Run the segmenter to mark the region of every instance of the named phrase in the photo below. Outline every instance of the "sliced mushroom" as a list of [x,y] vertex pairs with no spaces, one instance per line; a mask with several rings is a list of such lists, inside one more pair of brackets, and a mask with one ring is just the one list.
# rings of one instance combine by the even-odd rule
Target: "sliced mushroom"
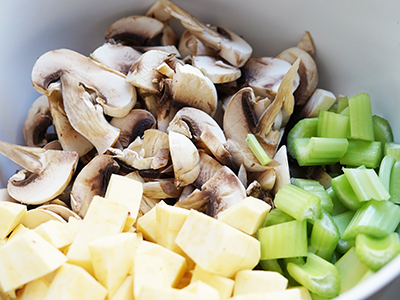
[[162,46],[176,45],[177,44],[179,39],[173,29],[169,25],[165,25],[162,31],[161,41],[160,42]]
[[111,125],[115,127],[120,129],[120,133],[119,140],[123,148],[127,147],[138,137],[142,137],[149,128],[154,128],[156,124],[156,120],[152,114],[146,110],[138,109],[133,109],[127,116],[120,118],[113,118],[110,122]]
[[103,108],[97,104],[93,104],[91,96],[82,84],[76,78],[69,75],[69,73],[65,73],[61,78],[62,86],[62,92],[64,108],[69,121],[72,127],[89,141],[93,144],[99,154],[104,153],[107,149],[115,144],[119,137],[120,133],[119,129],[111,125],[106,119],[103,113]]
[[23,132],[25,140],[27,146],[34,147],[42,147],[49,142],[46,137],[47,130],[52,124],[52,119],[50,111],[48,99],[44,94],[35,100],[28,111],[27,116],[25,120],[23,128]]
[[146,13],[145,15],[148,17],[154,18],[162,22],[167,22],[171,20],[172,18],[171,14],[166,10],[163,4],[159,1],[156,1],[152,6]]
[[142,148],[144,149],[144,157],[153,157],[157,155],[162,149],[169,149],[169,141],[168,136],[166,133],[156,129],[149,129],[144,132]]
[[258,181],[254,180],[248,186],[246,190],[246,195],[249,196],[263,200],[265,196],[265,193],[261,185]]
[[76,212],[82,219],[86,214],[87,210],[94,196],[97,195],[104,196],[111,174],[118,172],[119,166],[111,156],[107,155],[98,155],[89,162],[79,173],[76,178],[71,191],[71,206],[74,212]]
[[163,94],[158,103],[157,108],[157,128],[162,131],[166,132],[169,125],[178,110],[178,108],[175,103],[170,94],[169,89],[170,91],[169,84],[165,84],[167,85],[164,85],[164,89]]
[[189,13],[180,7],[167,0],[161,0],[171,15],[180,20],[183,26],[187,29],[192,32],[192,34],[206,45],[216,50],[220,56],[233,65],[237,67],[242,67],[253,52],[251,46],[238,35],[224,28],[218,27],[214,30],[202,23]]
[[58,141],[60,140],[54,140],[46,144],[43,148],[43,149],[48,150],[63,150],[63,149],[60,142]]
[[150,181],[145,182],[143,185],[143,195],[149,198],[156,199],[178,198],[180,196],[182,188],[177,188],[174,183],[174,178],[167,178],[165,179],[158,179]]
[[[205,212],[209,201],[210,201],[210,195],[206,192],[198,189],[194,189],[188,196],[180,198],[178,202],[176,202],[174,206],[183,208],[188,209],[192,209],[200,211]],[[191,184],[190,187],[192,187]]]
[[200,188],[219,170],[222,166],[219,162],[202,150],[199,150],[199,155],[200,159],[199,163],[200,169],[199,174],[194,183],[193,184],[195,187]]
[[152,93],[140,88],[137,89],[139,95],[142,100],[144,104],[144,108],[148,111],[156,118],[157,116],[157,111],[158,103],[160,100],[160,96],[156,94]]
[[34,147],[27,147],[15,145],[4,142],[0,142],[0,152],[4,155],[24,168],[9,179],[7,187],[10,196],[20,202],[28,204],[41,204],[55,198],[61,194],[70,181],[75,171],[78,162],[79,156],[77,152],[67,151],[50,150]]
[[29,229],[34,229],[40,225],[47,222],[51,220],[54,220],[62,223],[67,224],[67,221],[66,221],[59,215],[51,211],[38,208],[37,208],[27,211],[27,212],[21,221],[22,225]]
[[152,161],[151,165],[151,169],[157,170],[162,168],[167,167],[168,164],[170,160],[170,154],[169,149],[163,148],[156,153]]
[[65,73],[69,74],[93,92],[93,99],[104,108],[105,115],[116,117],[122,117],[129,113],[136,103],[136,91],[133,86],[125,82],[125,76],[121,73],[108,68],[98,63],[91,59],[71,50],[62,49],[47,52],[39,57],[34,66],[32,72],[31,77],[34,88],[41,93],[49,96],[53,92],[51,91],[60,89],[60,85],[56,83]]
[[201,41],[194,36],[191,31],[187,30],[182,34],[182,35],[180,39],[178,48],[180,53],[181,53],[182,58],[194,56],[200,56],[205,55],[212,56],[216,57],[218,55],[216,51],[213,49],[204,45]]
[[309,118],[318,117],[319,110],[327,110],[334,104],[336,100],[336,96],[331,92],[323,89],[315,89],[315,90],[303,108],[299,115],[299,118]]
[[211,56],[192,56],[192,65],[196,67],[201,70],[203,74],[209,78],[215,84],[231,82],[237,80],[241,75],[241,70],[238,68],[225,63],[221,60]]
[[157,50],[165,52],[171,55],[171,56],[174,55],[174,57],[179,58],[181,58],[181,55],[179,51],[176,47],[175,45],[167,45],[163,46],[142,46],[134,47],[135,49],[144,53],[151,50]]
[[105,43],[93,51],[90,55],[92,59],[106,66],[111,69],[115,70],[122,73],[126,75],[129,71],[131,67],[141,56],[143,53],[131,47],[117,44]]
[[64,205],[52,204],[45,204],[38,207],[38,208],[52,212],[58,215],[68,222],[69,218],[72,217],[73,217],[80,220],[81,218],[80,216]]
[[276,173],[275,169],[279,167],[278,165],[277,167],[268,169],[260,172],[254,172],[249,176],[252,181],[257,180],[255,181],[259,182],[264,191],[268,191],[272,190],[275,184],[276,178]]
[[245,167],[242,163],[239,168],[238,173],[237,175],[239,179],[242,183],[245,188],[246,188],[248,184],[247,185],[248,179],[247,172]]
[[276,167],[275,166],[276,181],[273,190],[273,194],[276,194],[280,188],[287,184],[290,184],[290,173],[288,160],[287,153],[287,149],[285,145],[283,145],[277,152],[274,158],[280,165]]
[[298,44],[297,47],[305,51],[311,56],[313,56],[315,52],[315,45],[312,37],[309,31],[306,31],[305,35],[302,38]]

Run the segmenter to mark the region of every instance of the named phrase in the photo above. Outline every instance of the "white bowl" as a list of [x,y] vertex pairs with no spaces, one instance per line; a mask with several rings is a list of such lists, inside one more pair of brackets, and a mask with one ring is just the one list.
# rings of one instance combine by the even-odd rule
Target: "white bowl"
[[[396,105],[400,92],[400,51],[399,19],[400,1],[390,0],[384,2],[370,1],[268,0],[212,0],[190,1],[174,1],[206,23],[226,27],[243,36],[254,48],[254,56],[275,56],[283,50],[297,44],[306,30],[311,32],[316,45],[316,60],[320,76],[319,87],[329,90],[336,94],[352,95],[362,92],[370,93],[374,112],[390,120],[397,142],[400,137],[400,110]],[[0,26],[1,30],[0,67],[0,140],[23,145],[22,126],[28,109],[33,100],[39,95],[33,88],[30,79],[30,73],[37,57],[49,50],[60,48],[69,48],[87,55],[103,42],[105,31],[111,23],[122,17],[135,14],[143,14],[152,4],[153,0],[110,0],[84,1],[75,0],[43,1],[20,0],[12,1],[0,0]],[[373,276],[352,290],[342,295],[338,299],[366,299],[379,292],[400,274],[400,256]],[[5,187],[7,180],[18,166],[1,156],[0,161],[0,187]],[[394,287],[385,299],[394,299],[390,297],[397,291]],[[175,28],[179,28],[179,24],[174,22]]]

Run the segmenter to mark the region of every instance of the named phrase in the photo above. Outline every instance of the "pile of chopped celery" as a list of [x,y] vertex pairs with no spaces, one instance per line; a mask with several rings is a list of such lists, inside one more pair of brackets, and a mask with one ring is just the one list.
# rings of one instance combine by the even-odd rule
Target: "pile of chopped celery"
[[288,151],[301,168],[321,168],[332,177],[330,187],[316,179],[304,178],[292,178],[291,184],[286,185],[277,192],[274,202],[275,208],[270,212],[258,233],[258,238],[261,243],[261,267],[266,270],[277,271],[286,276],[292,286],[302,285],[309,289],[313,299],[331,299],[350,289],[376,272],[400,253],[398,230],[400,219],[400,145],[394,142],[391,128],[387,120],[372,114],[369,94],[361,93],[350,98],[342,97],[327,111],[319,111],[318,118],[306,118],[299,121],[290,131],[287,138]]

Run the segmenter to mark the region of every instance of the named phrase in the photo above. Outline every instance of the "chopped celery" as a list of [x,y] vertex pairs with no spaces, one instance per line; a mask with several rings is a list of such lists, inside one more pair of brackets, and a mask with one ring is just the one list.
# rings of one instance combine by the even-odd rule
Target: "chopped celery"
[[389,193],[390,191],[391,198],[390,200],[395,203],[400,203],[400,161],[396,161],[393,166],[391,171],[390,184]]
[[350,116],[350,111],[348,106],[344,108],[340,113],[342,115],[346,116]]
[[275,206],[291,216],[297,220],[312,219],[314,220],[318,218],[321,212],[321,206],[319,197],[311,193],[291,184],[287,184],[281,188],[275,196],[274,202]]
[[258,240],[260,241],[261,249],[261,260],[266,260],[280,258],[306,256],[308,252],[307,229],[307,224],[306,219],[302,221],[292,221],[270,226],[261,228],[258,231]]
[[384,151],[384,155],[391,154],[396,160],[400,160],[400,143],[391,142],[387,142],[385,145]]
[[392,169],[396,161],[392,155],[388,154],[386,155],[385,155],[381,162],[379,169],[379,177],[383,185],[389,193],[390,194],[392,194],[390,188],[390,183],[391,179]]
[[344,138],[328,138],[312,137],[310,138],[296,138],[294,141],[294,146],[295,156],[300,166],[321,165],[326,165],[333,164],[339,161],[347,151],[348,144],[348,140]]
[[310,252],[308,254],[306,263],[302,265],[298,265],[294,263],[288,263],[287,268],[290,275],[298,282],[312,292],[323,297],[330,298],[338,296],[340,291],[341,281],[340,275],[338,270],[334,265],[329,262]]
[[317,137],[337,138],[346,138],[349,134],[349,117],[332,112],[320,110],[318,116]]
[[362,263],[361,263],[356,254],[355,247],[351,247],[335,264],[340,274],[341,280],[340,294],[341,294],[349,290],[355,286],[365,278],[365,275],[371,271]]
[[360,93],[348,99],[349,104],[350,120],[350,131],[351,137],[355,139],[359,139],[369,141],[374,141],[374,128],[373,124],[371,107],[370,96],[365,93]]
[[365,234],[358,234],[356,238],[355,244],[355,248],[358,259],[370,269],[376,272],[390,261],[396,256],[400,253],[400,249],[399,236],[397,232],[394,232],[382,238],[375,238]]
[[293,217],[287,214],[281,210],[277,208],[275,208],[270,211],[267,216],[262,227],[266,227],[268,226],[275,225],[291,221],[295,220]]
[[271,159],[258,141],[255,135],[251,134],[248,134],[246,138],[246,142],[250,149],[254,155],[263,166],[269,164],[271,161]]
[[332,187],[332,186],[326,190],[328,194],[332,201],[333,205],[332,211],[331,214],[333,216],[340,214],[346,211],[347,211],[347,209],[341,202],[336,195]]
[[339,232],[338,228],[330,214],[323,210],[322,211],[321,218],[315,220],[311,233],[309,244],[309,251],[317,255],[326,260],[330,261],[330,260],[339,240]]
[[344,168],[343,170],[349,182],[355,193],[360,201],[379,200],[386,200],[390,199],[390,194],[385,188],[374,169],[362,169],[358,168],[356,169]]
[[346,152],[340,160],[341,165],[358,166],[356,167],[363,165],[370,168],[374,168],[378,166],[382,158],[383,152],[382,147],[380,142],[372,141],[368,141],[349,139],[348,142],[348,147]]
[[390,201],[380,201],[370,200],[361,206],[356,212],[350,223],[343,234],[343,239],[350,240],[355,238],[358,233],[365,233],[377,238],[381,238],[393,232],[396,228],[400,221],[400,207]]
[[260,265],[264,271],[272,271],[280,273],[282,275],[284,275],[284,273],[277,259],[269,259],[265,260],[260,260]]
[[335,216],[333,216],[333,219],[338,228],[340,236],[336,249],[339,253],[346,253],[355,244],[353,240],[349,241],[342,238],[342,236],[354,215],[355,211],[347,211],[343,213]]
[[344,110],[344,109],[348,107],[348,97],[346,96],[347,97],[342,97],[338,99],[337,111],[335,112],[340,113]]
[[294,140],[297,138],[309,138],[313,137],[317,135],[317,130],[318,118],[305,118],[296,123],[296,125],[289,131],[287,139],[287,147],[289,152],[291,156],[295,158],[294,144]]
[[336,177],[332,179],[331,184],[332,184],[332,188],[340,202],[348,209],[354,211],[355,211],[360,208],[362,204],[359,200],[349,182],[347,178],[344,174],[341,175]]
[[374,131],[375,140],[378,141],[382,142],[382,148],[384,148],[385,144],[388,142],[393,142],[393,135],[391,127],[388,121],[385,119],[376,115],[373,115],[372,118],[373,119]]

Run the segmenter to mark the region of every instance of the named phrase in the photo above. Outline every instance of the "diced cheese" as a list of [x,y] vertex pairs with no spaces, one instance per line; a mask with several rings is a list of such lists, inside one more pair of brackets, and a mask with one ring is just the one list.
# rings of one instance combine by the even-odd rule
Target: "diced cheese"
[[156,242],[157,229],[156,212],[156,207],[155,205],[152,209],[142,216],[138,218],[137,225],[137,231],[142,233],[145,240],[152,242]]
[[132,275],[128,275],[124,280],[117,290],[116,290],[114,294],[113,294],[109,292],[109,294],[107,300],[134,300],[133,295],[133,277]]
[[17,293],[18,300],[43,300],[48,292],[49,284],[44,278],[39,278],[28,283],[20,290]]
[[26,205],[9,202],[1,201],[0,204],[0,239],[3,239],[8,236],[13,229],[19,224],[25,215],[27,211]]
[[9,236],[8,240],[9,240],[23,233],[28,230],[30,230],[24,226],[25,225],[19,224],[11,233]]
[[161,300],[159,299],[166,300],[199,300],[195,294],[187,291],[181,290],[176,289],[168,287],[147,286],[143,286],[139,295],[134,300]]
[[183,290],[194,293],[197,296],[198,300],[206,299],[209,300],[221,300],[220,295],[217,289],[216,289],[210,285],[199,280],[190,284],[186,287],[181,290]]
[[74,234],[70,230],[67,224],[59,222],[54,220],[50,220],[49,222],[43,223],[33,230],[40,235],[46,240],[58,249],[62,249],[71,244],[74,238]]
[[284,276],[277,272],[258,270],[243,270],[236,273],[234,290],[233,294],[236,295],[254,293],[272,292],[284,290],[287,288],[288,280]]

